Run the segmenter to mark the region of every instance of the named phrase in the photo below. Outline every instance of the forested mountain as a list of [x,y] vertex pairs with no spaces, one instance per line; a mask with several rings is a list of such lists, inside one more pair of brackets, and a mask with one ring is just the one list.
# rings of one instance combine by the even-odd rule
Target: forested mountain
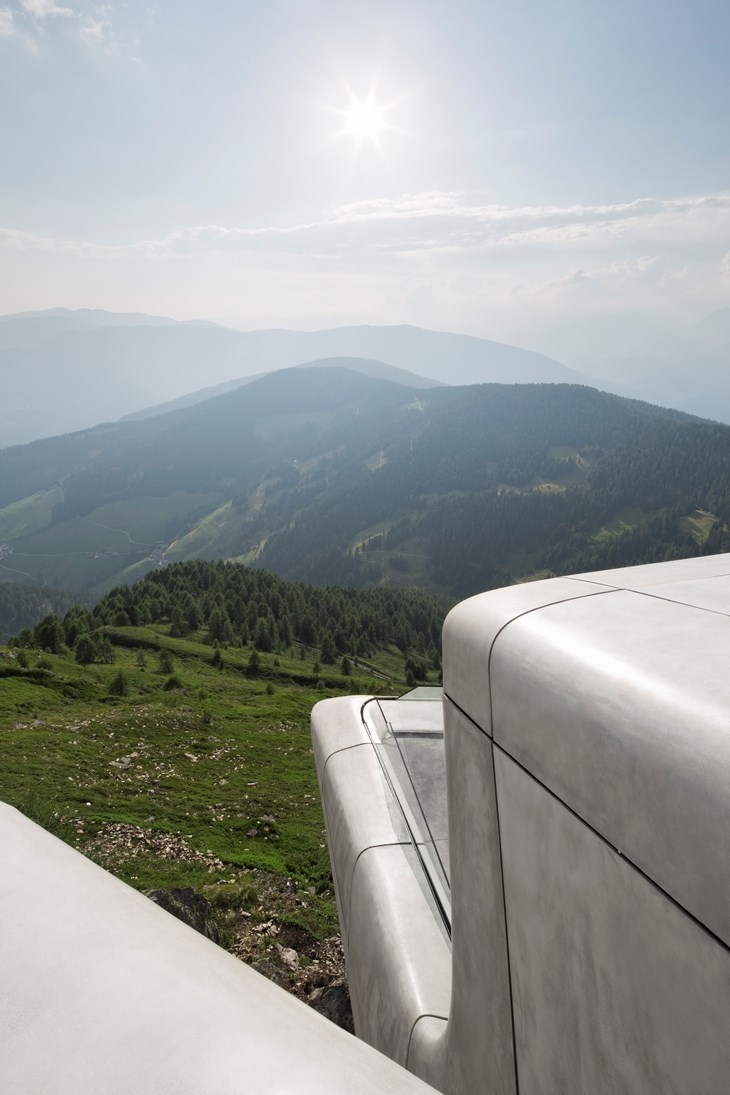
[[195,406],[139,422],[120,423],[0,452],[0,576],[101,592],[120,582],[134,582],[159,565],[192,558],[235,559],[299,580],[350,585],[420,585],[457,597],[515,580],[724,549],[730,520],[730,428],[575,385],[482,385],[414,390],[339,368],[284,370]]
[[[297,368],[323,368],[342,367],[374,378],[387,380],[409,387],[424,389],[441,385],[439,381],[429,380],[407,370],[390,366],[385,363],[362,358],[338,357],[303,363]],[[177,399],[124,416],[122,420],[140,420],[197,404],[226,393],[260,378],[258,375],[238,379],[190,393]]]
[[23,628],[32,628],[46,615],[62,615],[85,598],[77,592],[71,592],[36,586],[28,586],[13,582],[0,582],[0,642],[4,642]]
[[357,357],[444,383],[580,381],[586,378],[543,355],[489,340],[407,326],[342,328],[310,332],[278,330],[243,332],[207,323],[181,323],[158,317],[57,309],[50,312],[0,317],[0,373],[3,377],[3,399],[0,408],[0,448],[109,421],[214,386],[321,359]]

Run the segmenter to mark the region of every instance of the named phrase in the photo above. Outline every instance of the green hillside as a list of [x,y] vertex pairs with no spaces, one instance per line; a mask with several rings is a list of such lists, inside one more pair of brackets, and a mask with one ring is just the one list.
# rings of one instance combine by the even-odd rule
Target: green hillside
[[721,550],[727,544],[730,521],[730,428],[575,385],[484,385],[416,390],[339,368],[284,370],[197,405],[140,422],[121,423],[0,452],[0,574],[1,578],[103,593],[119,582],[133,582],[163,563],[198,558],[240,560],[297,580],[400,588],[419,585],[453,597],[535,577]]
[[352,693],[400,693],[416,680],[439,682],[437,642],[446,605],[421,592],[315,589],[231,564],[194,562],[157,570],[136,586],[113,591],[92,610],[76,607],[62,619],[50,616],[0,651],[0,739],[3,753],[0,799],[20,808],[138,889],[190,886],[210,899],[230,949],[249,958],[262,958],[276,941],[311,955],[313,977],[322,942],[338,930],[308,725],[312,705],[325,696]]

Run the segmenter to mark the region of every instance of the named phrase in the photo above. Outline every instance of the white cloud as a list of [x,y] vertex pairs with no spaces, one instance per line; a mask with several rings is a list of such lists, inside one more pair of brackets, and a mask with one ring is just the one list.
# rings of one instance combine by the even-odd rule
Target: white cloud
[[114,23],[115,10],[108,4],[87,3],[81,6],[77,4],[73,7],[65,6],[55,0],[20,0],[16,10],[6,7],[0,8],[0,37],[14,35],[35,53],[42,43],[53,43],[56,37],[78,41],[88,48],[116,53],[119,44],[116,39]]
[[81,27],[79,32],[79,36],[85,44],[90,46],[97,45],[102,41],[105,36],[106,22],[102,19],[96,19],[92,17],[88,17]]
[[189,251],[236,247],[249,251],[333,256],[351,248],[377,255],[403,256],[427,251],[462,252],[504,249],[546,254],[612,250],[617,256],[601,270],[623,276],[640,274],[657,261],[657,249],[650,255],[640,245],[649,239],[668,250],[690,247],[715,247],[730,231],[730,192],[670,200],[644,199],[612,205],[555,207],[551,206],[508,207],[473,204],[458,194],[431,192],[340,205],[321,219],[289,225],[252,226],[196,225],[179,229],[160,237],[110,245],[48,239],[9,229],[5,236],[6,244],[40,249],[73,250],[97,253]]
[[[5,266],[22,269],[24,283],[53,278],[59,298],[74,284],[77,307],[103,283],[128,294],[130,285],[145,286],[149,304],[138,298],[135,308],[176,311],[168,298],[156,304],[160,292],[189,294],[188,284],[197,286],[197,299],[224,299],[226,286],[238,286],[225,309],[232,316],[238,300],[246,297],[247,323],[293,321],[306,314],[337,322],[413,322],[525,341],[527,329],[548,317],[639,308],[700,316],[728,302],[730,193],[719,193],[664,200],[647,198],[613,205],[507,207],[487,205],[455,193],[428,192],[340,205],[316,219],[281,225],[191,225],[154,237],[110,243],[25,232],[12,226],[0,231]],[[191,314],[216,316],[213,303],[191,308]]]
[[42,20],[49,16],[57,16],[72,17],[76,14],[72,9],[58,6],[54,0],[21,0],[21,6],[28,14],[37,19]]
[[[612,205],[555,207],[547,206],[510,207],[482,205],[453,193],[429,192],[341,205],[320,219],[287,225],[256,226],[209,224],[184,227],[162,236],[113,245],[39,236],[10,228],[0,233],[0,245],[22,249],[104,255],[141,253],[150,256],[236,250],[262,256],[295,256],[325,261],[350,256],[351,262],[417,261],[419,256],[431,254],[437,259],[506,267],[528,262],[557,268],[552,275],[539,280],[542,287],[588,278],[635,278],[649,274],[661,258],[714,258],[717,267],[724,259],[730,230],[730,192],[668,200],[644,199]],[[605,256],[601,262],[587,262],[589,256]]]
[[658,256],[640,256],[618,260],[608,264],[589,268],[577,267],[570,270],[563,276],[532,287],[533,291],[544,293],[559,292],[574,286],[590,287],[591,291],[602,290],[612,291],[618,284],[623,291],[632,283],[643,282],[647,283],[661,281],[668,275],[665,262]]

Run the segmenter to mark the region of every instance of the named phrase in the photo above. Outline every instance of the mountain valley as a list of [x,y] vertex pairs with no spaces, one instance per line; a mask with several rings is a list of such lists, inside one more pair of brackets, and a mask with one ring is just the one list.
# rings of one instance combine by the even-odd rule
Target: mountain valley
[[202,402],[150,418],[116,423],[0,451],[0,574],[4,579],[100,594],[120,583],[133,583],[158,566],[194,558],[231,559],[272,570],[284,577],[324,584],[422,586],[454,598],[517,580],[720,549],[730,520],[730,428],[575,385],[482,385],[416,388],[366,376],[339,365],[281,370]]

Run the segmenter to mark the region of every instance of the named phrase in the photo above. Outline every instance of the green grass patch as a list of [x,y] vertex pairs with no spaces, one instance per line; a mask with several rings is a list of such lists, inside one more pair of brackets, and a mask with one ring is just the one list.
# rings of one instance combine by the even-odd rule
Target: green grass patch
[[63,491],[59,486],[30,496],[12,503],[0,509],[0,541],[8,541],[31,535],[46,528],[51,521],[53,507],[63,501]]
[[[4,761],[0,773],[0,796],[140,890],[190,886],[224,904],[261,885],[285,893],[279,913],[318,939],[337,931],[337,922],[308,722],[312,705],[328,694],[406,691],[403,655],[393,646],[364,662],[352,657],[352,675],[342,675],[339,664],[319,665],[319,650],[297,646],[279,653],[260,653],[257,676],[247,670],[252,647],[222,647],[223,668],[211,665],[212,648],[203,642],[204,631],[182,639],[172,638],[164,625],[141,628],[106,628],[115,650],[114,664],[79,666],[70,653],[57,655],[28,651],[27,670],[6,649],[0,665],[0,744]],[[125,695],[110,695],[110,686],[121,669],[127,686]],[[172,673],[159,667],[159,652],[171,654]]]
[[123,584],[132,585],[142,580],[150,571],[155,569],[160,564],[149,558],[145,558],[135,562],[121,570],[114,571],[111,575],[104,578],[91,588],[90,592],[100,596]]
[[703,510],[698,510],[684,518],[683,523],[689,530],[697,543],[701,545],[705,543],[713,527],[717,522],[718,519],[712,514]]
[[207,506],[211,509],[220,502],[220,496],[209,493],[191,493],[177,491],[165,497],[137,497],[133,500],[118,501],[99,507],[86,517],[100,525],[124,530],[135,541],[151,545],[165,539],[165,527],[173,520],[184,517]]
[[166,551],[166,557],[171,561],[182,561],[199,556],[203,553],[215,550],[216,543],[221,536],[226,533],[232,524],[239,524],[240,516],[233,508],[232,501],[229,500],[215,509],[198,523],[190,532],[173,542]]
[[600,542],[612,539],[621,535],[632,528],[647,522],[657,515],[659,510],[648,512],[636,507],[624,510],[616,514],[614,518],[594,533],[592,539]]

